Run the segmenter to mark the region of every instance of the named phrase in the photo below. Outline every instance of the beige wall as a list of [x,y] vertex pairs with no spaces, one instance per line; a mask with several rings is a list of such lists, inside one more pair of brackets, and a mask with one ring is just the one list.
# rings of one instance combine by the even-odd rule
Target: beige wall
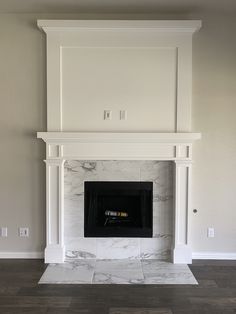
[[[36,18],[76,18],[76,16],[32,15],[1,15],[0,20],[0,102],[1,106],[0,127],[1,146],[0,179],[0,226],[8,226],[9,238],[0,238],[0,251],[42,251],[45,243],[45,170],[43,160],[45,152],[44,144],[35,138],[36,131],[46,131],[45,37],[36,27]],[[235,40],[236,22],[234,16],[214,13],[209,14],[203,13],[191,17],[203,19],[203,27],[199,33],[194,36],[193,73],[193,130],[202,132],[203,138],[194,148],[193,187],[193,208],[199,209],[197,214],[190,213],[191,228],[190,237],[194,251],[236,252],[236,230],[235,226],[236,216],[235,184],[236,172],[236,125],[235,121],[236,111],[236,60],[236,45]],[[17,231],[18,226],[30,226],[30,237],[22,239],[18,237]],[[206,238],[207,226],[214,226],[216,234],[215,238]],[[191,16],[181,16],[181,18],[188,18]]]
[[[236,26],[235,14],[219,14],[203,16],[203,29],[194,37],[193,74],[193,130],[202,132],[202,140],[195,145],[194,156],[195,161],[193,175],[193,205],[199,212],[195,215],[191,214],[191,237],[194,251],[236,252],[236,118],[236,42],[235,38]],[[213,226],[215,230],[215,238],[206,238],[207,226]]]
[[[45,237],[45,171],[43,162],[44,154],[44,145],[36,139],[36,130],[45,130],[46,126],[45,83],[45,46],[43,36],[35,27],[34,18],[26,18],[19,15],[11,16],[0,16],[0,104],[1,108],[0,121],[1,155],[0,170],[0,226],[8,226],[8,238],[0,238],[0,251],[41,251],[44,245]],[[18,226],[28,226],[30,230],[30,238],[18,238]]]

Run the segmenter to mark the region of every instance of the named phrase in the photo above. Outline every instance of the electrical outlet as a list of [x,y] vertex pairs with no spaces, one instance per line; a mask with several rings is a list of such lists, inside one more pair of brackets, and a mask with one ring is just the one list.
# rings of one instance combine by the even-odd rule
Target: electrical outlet
[[8,232],[7,227],[1,227],[0,230],[0,236],[3,237],[7,237],[7,230]]
[[207,233],[208,237],[209,237],[213,238],[214,236],[214,228],[212,227],[208,227]]
[[29,237],[29,228],[24,227],[20,227],[19,230],[19,236],[22,237]]

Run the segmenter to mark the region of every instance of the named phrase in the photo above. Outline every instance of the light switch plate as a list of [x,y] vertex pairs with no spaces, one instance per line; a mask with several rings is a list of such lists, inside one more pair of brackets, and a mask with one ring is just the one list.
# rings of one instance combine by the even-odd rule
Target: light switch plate
[[127,120],[127,110],[120,110],[120,120]]
[[29,237],[29,228],[24,227],[20,227],[19,230],[19,236],[22,237]]
[[104,120],[111,120],[112,118],[112,111],[110,110],[104,110]]

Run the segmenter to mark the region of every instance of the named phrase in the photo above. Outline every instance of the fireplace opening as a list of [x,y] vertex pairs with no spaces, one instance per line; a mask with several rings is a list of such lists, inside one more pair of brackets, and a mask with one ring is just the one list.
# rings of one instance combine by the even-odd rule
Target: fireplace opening
[[124,182],[118,181],[114,182],[108,181],[104,182],[100,181],[92,182],[88,181],[84,183],[85,198],[84,196],[84,237],[152,237],[152,233],[153,201],[153,182]]

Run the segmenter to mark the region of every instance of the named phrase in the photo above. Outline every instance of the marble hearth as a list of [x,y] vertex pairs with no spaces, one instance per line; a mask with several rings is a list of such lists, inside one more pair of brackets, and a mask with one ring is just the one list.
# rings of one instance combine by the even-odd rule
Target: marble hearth
[[174,265],[174,264],[157,260],[133,260],[127,259],[117,260],[105,260],[83,259],[78,260],[74,259],[75,260],[66,260],[64,264],[53,264],[49,265],[39,281],[39,284],[149,284],[181,284],[196,285],[198,284],[191,271],[187,265]]

